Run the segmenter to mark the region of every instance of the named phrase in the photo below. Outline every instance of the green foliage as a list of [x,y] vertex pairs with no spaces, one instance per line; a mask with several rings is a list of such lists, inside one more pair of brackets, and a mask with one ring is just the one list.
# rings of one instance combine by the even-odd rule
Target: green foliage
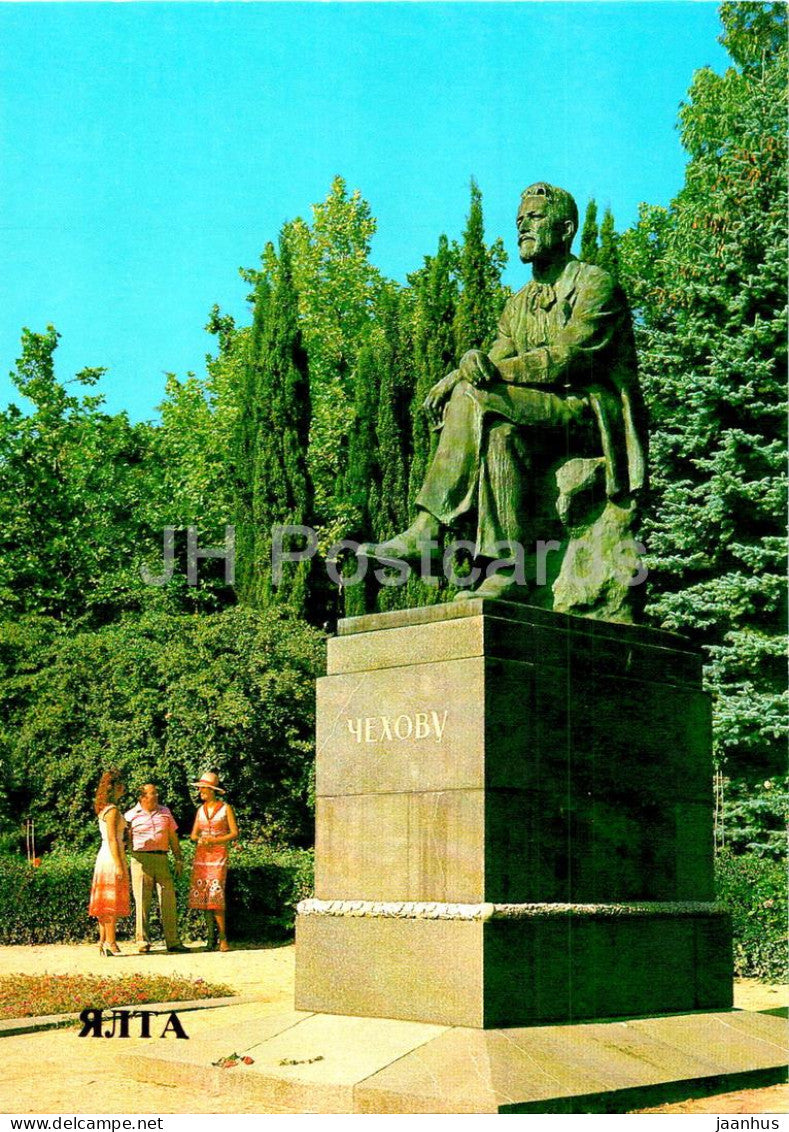
[[372,530],[369,501],[370,487],[379,464],[377,449],[376,427],[380,394],[378,387],[379,371],[379,337],[371,334],[360,350],[354,371],[354,399],[353,416],[349,434],[348,461],[343,484],[343,493],[350,510],[346,535],[362,537]]
[[195,616],[150,612],[97,631],[63,635],[35,622],[0,622],[1,756],[15,814],[35,819],[39,844],[90,845],[96,834],[92,803],[100,771],[114,765],[123,769],[130,792],[145,781],[157,780],[182,829],[190,829],[194,806],[190,784],[209,766],[217,767],[230,792],[244,837],[274,824],[289,840],[307,844],[311,840],[314,680],[323,668],[322,636],[301,622],[272,610],[262,613],[238,607],[220,613]]
[[[507,292],[499,281],[505,258],[502,242],[485,243],[481,193],[472,181],[468,219],[460,243],[442,238],[403,288],[387,281],[369,260],[376,223],[367,202],[337,176],[325,201],[283,228],[279,249],[266,245],[260,271],[241,273],[254,286],[252,326],[240,327],[214,307],[207,323],[218,344],[204,377],[170,378],[157,426],[105,414],[100,396],[72,394],[55,376],[56,332],[24,333],[14,379],[31,412],[12,406],[0,415],[0,732],[2,837],[14,837],[14,822],[33,816],[43,842],[92,840],[89,802],[101,768],[117,761],[132,778],[159,778],[181,816],[191,814],[188,780],[212,764],[230,781],[244,831],[258,824],[284,840],[310,838],[312,678],[321,669],[321,640],[300,618],[320,624],[340,611],[341,598],[320,589],[308,567],[296,566],[276,593],[269,574],[271,524],[293,521],[317,526],[322,554],[340,537],[384,537],[405,525],[436,443],[420,410],[424,397],[470,347],[488,345]],[[692,637],[706,648],[706,682],[713,695],[716,758],[727,779],[721,811],[727,844],[776,854],[786,718],[784,655],[786,273],[786,8],[780,3],[723,3],[721,38],[735,64],[722,75],[698,71],[680,119],[688,160],[685,185],[668,209],[643,205],[637,226],[618,238],[609,209],[599,225],[595,201],[588,205],[580,254],[620,276],[636,310],[642,379],[652,419],[652,496],[645,523],[652,621]],[[221,544],[228,521],[237,524],[238,595],[261,612],[236,608],[220,564],[201,562],[198,586],[185,584],[182,527],[197,527],[201,546]],[[413,580],[397,590],[357,587],[345,595],[345,613],[446,600],[449,590]],[[166,586],[144,585],[139,567],[158,574],[164,526],[178,527],[176,574]],[[73,380],[93,387],[102,371],[93,367]]]
[[597,205],[595,199],[591,198],[588,203],[582,227],[580,250],[579,256],[582,261],[595,264],[597,260],[599,231],[597,221]]
[[214,367],[214,373],[204,380],[190,374],[183,382],[173,374],[168,374],[165,398],[160,407],[161,423],[152,433],[152,455],[156,469],[150,476],[158,489],[150,501],[147,515],[151,527],[158,532],[168,525],[182,528],[192,525],[199,527],[201,542],[207,544],[210,539],[219,542],[224,538],[224,528],[232,514],[233,497],[229,455],[238,408],[227,391],[217,389],[218,367]]
[[[4,615],[50,617],[62,624],[94,628],[141,608],[193,609],[222,607],[234,598],[222,571],[203,563],[195,587],[186,586],[184,560],[178,562],[178,576],[166,593],[142,582],[141,566],[154,575],[162,574],[162,528],[196,526],[199,547],[222,543],[228,518],[229,481],[226,451],[227,413],[213,381],[169,376],[160,427],[130,424],[125,413],[110,416],[103,412],[101,395],[75,397],[55,376],[56,331],[50,327],[44,335],[25,330],[14,378],[20,393],[32,402],[32,411],[24,415],[14,404],[0,415],[0,609]],[[92,386],[101,378],[101,369],[81,371],[73,381]]]
[[[376,312],[376,319],[359,354],[354,374],[354,417],[350,437],[348,468],[344,482],[348,501],[354,503],[358,509],[355,523],[346,530],[346,537],[384,539],[408,524],[408,475],[411,439],[411,402],[413,394],[413,351],[410,314],[405,295],[395,284],[388,284],[382,289]],[[344,590],[345,615],[362,614],[375,600],[375,584],[370,578]],[[403,590],[384,587],[378,595],[378,608],[392,608],[402,603]]]
[[[14,404],[0,414],[0,606],[16,615],[42,615],[90,625],[106,621],[121,608],[136,605],[143,587],[138,573],[139,545],[149,533],[144,514],[151,465],[152,431],[149,425],[131,425],[126,415],[107,416],[101,409],[103,397],[95,395],[78,397],[68,392],[55,376],[54,356],[59,337],[52,326],[42,335],[23,330],[22,350],[12,377],[20,394],[31,402],[32,410],[24,415]],[[104,371],[92,369],[77,374],[73,381],[82,386],[94,386]]]
[[583,261],[599,266],[613,277],[615,281],[619,282],[619,237],[616,232],[614,218],[610,208],[605,209],[600,227],[597,222],[598,213],[596,201],[592,198],[588,203],[581,233],[581,241],[579,257]]
[[748,853],[781,861],[786,857],[787,821],[789,817],[789,782],[784,774],[755,784],[744,780],[731,781],[719,775],[717,779],[717,803],[716,842],[721,847],[725,847],[735,853]]
[[782,0],[767,2],[763,0],[729,0],[721,5],[720,13],[725,32],[718,39],[727,49],[735,63],[747,71],[765,67],[769,59],[786,47],[786,7]]
[[412,425],[412,454],[409,485],[409,500],[412,505],[422,485],[435,446],[422,405],[430,389],[453,368],[456,361],[454,329],[458,303],[458,251],[450,246],[446,236],[441,235],[435,256],[426,256],[424,267],[408,278],[414,297],[411,317],[414,362],[416,377],[411,413]]
[[[413,508],[437,444],[437,434],[431,430],[422,406],[430,389],[454,368],[456,360],[454,329],[457,315],[459,290],[458,275],[459,250],[441,235],[435,256],[426,256],[424,267],[409,277],[410,290],[413,297],[411,308],[411,335],[415,376],[414,393],[411,408],[411,458],[409,470],[409,511],[413,514]],[[438,579],[438,585],[429,585],[412,573],[402,595],[403,608],[437,603],[446,596],[447,587],[443,578]]]
[[[237,512],[239,535],[239,593],[243,601],[262,608],[276,602],[303,616],[307,612],[310,562],[285,563],[280,581],[272,578],[272,530],[278,525],[309,526],[313,521],[313,492],[307,462],[311,413],[307,355],[303,347],[291,252],[292,230],[286,226],[281,235],[277,258],[269,251],[267,269],[259,278],[255,295],[254,319],[236,423],[235,472],[238,493]],[[285,550],[301,549],[288,543]]]
[[380,484],[372,516],[373,533],[382,540],[402,529],[408,523],[408,469],[411,431],[410,406],[413,390],[413,378],[404,323],[401,317],[401,305],[397,290],[392,286],[385,291],[380,304],[376,356],[379,390],[376,421],[377,459]]
[[[0,921],[0,944],[19,944],[73,942],[96,937],[96,921],[88,917],[87,908],[96,854],[86,852],[46,854],[39,868],[33,868],[21,857],[0,855],[0,906],[15,911]],[[293,930],[296,903],[310,894],[312,885],[312,853],[304,850],[274,850],[261,846],[250,845],[231,850],[227,892],[229,933],[232,939],[281,939]],[[192,847],[187,844],[183,847],[187,867],[177,884],[179,928],[184,938],[205,938],[204,913],[187,908]],[[134,938],[134,912],[118,922],[119,940]],[[153,913],[153,931],[159,930]]]
[[461,288],[454,321],[455,349],[458,358],[468,349],[489,347],[495,335],[497,322],[505,297],[500,282],[501,273],[508,259],[502,240],[498,238],[490,247],[485,243],[482,195],[473,177],[470,188],[470,208],[457,263],[457,273]]
[[739,976],[753,976],[785,982],[789,973],[787,962],[787,896],[786,871],[783,863],[754,855],[736,856],[726,849],[716,856],[716,899],[732,916],[735,974]]
[[294,280],[298,295],[300,321],[310,368],[312,408],[309,466],[315,489],[315,513],[318,526],[322,528],[322,546],[324,550],[347,530],[350,518],[346,502],[337,490],[345,471],[347,443],[353,417],[353,375],[359,351],[365,342],[384,280],[379,271],[369,261],[370,245],[377,226],[369,205],[357,190],[349,194],[344,180],[336,176],[325,201],[313,206],[311,226],[300,218],[293,222],[291,240]]
[[618,246],[619,238],[615,230],[614,218],[610,208],[606,208],[600,228],[600,246],[597,252],[595,264],[610,274],[616,282],[619,282],[620,271]]
[[684,186],[668,210],[643,208],[639,224],[620,241],[623,280],[637,310],[637,332],[642,379],[652,420],[652,502],[644,530],[650,573],[650,618],[703,644],[707,651],[706,682],[713,695],[716,755],[727,777],[752,783],[783,770],[786,732],[785,653],[785,429],[787,193],[786,172],[786,6],[723,4],[724,37],[738,66],[719,75],[706,68],[697,73],[681,115],[682,140],[689,156]]

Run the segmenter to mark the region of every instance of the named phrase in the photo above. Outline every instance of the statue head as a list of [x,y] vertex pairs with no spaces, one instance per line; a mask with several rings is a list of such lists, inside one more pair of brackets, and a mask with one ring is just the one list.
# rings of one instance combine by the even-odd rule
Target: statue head
[[565,190],[544,182],[537,182],[525,189],[522,195],[516,219],[518,234],[520,259],[525,263],[543,259],[552,259],[559,253],[568,254],[578,226],[578,209],[574,198]]

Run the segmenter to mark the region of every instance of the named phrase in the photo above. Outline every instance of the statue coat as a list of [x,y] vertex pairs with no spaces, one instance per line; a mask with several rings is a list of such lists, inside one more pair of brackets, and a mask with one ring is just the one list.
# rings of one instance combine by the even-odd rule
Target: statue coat
[[573,450],[574,438],[591,433],[593,449],[605,459],[606,492],[610,498],[627,498],[644,487],[646,476],[646,433],[638,384],[632,330],[626,300],[607,272],[571,257],[554,284],[531,282],[507,301],[500,320],[497,337],[488,355],[499,376],[480,387],[460,379],[447,403],[439,445],[416,504],[449,526],[469,510],[477,512],[477,547],[480,554],[496,557],[497,542],[523,538],[524,486],[531,452],[555,451],[557,458],[591,453]]

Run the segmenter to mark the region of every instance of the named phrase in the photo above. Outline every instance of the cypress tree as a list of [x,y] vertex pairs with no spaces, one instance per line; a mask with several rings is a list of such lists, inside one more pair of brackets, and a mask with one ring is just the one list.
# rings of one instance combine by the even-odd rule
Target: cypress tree
[[[456,361],[454,327],[458,296],[456,276],[458,253],[456,248],[451,247],[445,235],[440,235],[436,256],[426,256],[424,266],[409,277],[410,289],[413,297],[410,320],[414,377],[414,393],[411,406],[411,456],[408,491],[410,516],[414,514],[415,499],[421,487],[436,445],[436,434],[432,433],[422,407],[429,390],[454,367]],[[402,600],[406,606],[421,606],[439,601],[446,587],[442,584],[435,586],[424,583],[417,574],[411,574]]]
[[353,376],[354,392],[354,412],[348,440],[348,461],[341,492],[350,509],[347,529],[349,536],[363,538],[370,534],[370,519],[368,503],[369,488],[378,466],[375,425],[378,407],[378,352],[369,340],[359,350]]
[[595,263],[610,274],[617,283],[620,272],[618,244],[619,240],[615,231],[613,215],[610,208],[606,208],[600,229],[600,246],[597,252]]
[[395,285],[389,285],[383,293],[380,304],[378,330],[376,335],[379,390],[376,424],[380,486],[377,514],[373,516],[373,525],[379,539],[387,538],[406,526],[408,519],[408,467],[410,451],[410,405],[413,388],[403,346],[404,329],[400,317],[400,301]]
[[[412,352],[406,321],[403,316],[404,296],[392,285],[387,287],[382,298],[380,313],[379,361],[380,389],[376,427],[380,473],[380,486],[373,526],[379,538],[387,538],[407,526],[409,519],[408,494],[408,476],[411,453],[411,404],[414,387]],[[382,610],[404,607],[407,603],[404,585],[393,587],[382,586],[378,592],[377,607]]]
[[[257,530],[254,519],[255,507],[255,466],[258,443],[264,431],[263,423],[266,416],[264,391],[262,387],[263,371],[259,364],[272,291],[272,280],[270,270],[257,273],[253,297],[253,320],[247,338],[247,351],[239,378],[238,412],[231,454],[235,501],[236,555],[236,588],[240,601],[255,605],[255,580],[260,577],[263,564],[257,560],[258,547]],[[270,259],[274,256],[273,245],[268,244],[264,256]]]
[[487,347],[495,335],[497,321],[504,299],[500,284],[501,272],[506,261],[506,255],[501,239],[489,247],[485,244],[482,195],[473,177],[470,186],[470,208],[459,256],[457,272],[461,287],[454,324],[455,352],[458,358],[469,349]]
[[457,264],[457,254],[451,249],[446,236],[441,234],[435,257],[425,257],[425,266],[408,278],[414,296],[412,327],[415,386],[411,410],[412,428],[412,455],[409,480],[409,500],[412,505],[420,489],[426,473],[433,447],[433,438],[422,405],[430,389],[453,368],[456,362],[454,328],[457,309],[458,289],[454,276]]
[[[413,394],[412,348],[403,307],[408,297],[393,284],[388,284],[382,291],[377,305],[375,325],[358,353],[354,376],[355,393],[353,421],[349,439],[349,459],[343,485],[350,511],[346,536],[359,540],[382,541],[408,524],[408,471],[411,447],[411,426],[410,407]],[[357,584],[344,589],[345,615],[359,614],[376,604],[381,610],[403,605],[402,587],[382,587],[378,593],[374,574],[370,572],[365,585]]]
[[[307,612],[309,563],[285,564],[280,585],[273,581],[271,568],[272,528],[278,525],[308,525],[312,518],[312,487],[307,467],[310,412],[308,369],[298,321],[298,297],[293,280],[287,225],[281,234],[277,262],[260,276],[255,295],[255,307],[247,375],[239,420],[239,467],[248,475],[251,488],[240,485],[240,519],[250,525],[242,536],[242,546],[250,556],[240,575],[240,594],[242,599],[260,607],[277,602],[304,616]],[[284,549],[298,549],[290,541]]]
[[[379,493],[375,485],[380,479],[376,432],[379,395],[379,362],[378,351],[368,335],[368,340],[359,348],[353,375],[354,396],[353,415],[348,442],[348,461],[337,496],[345,501],[346,511],[343,537],[362,542],[374,538],[373,514],[377,513]],[[343,589],[343,611],[345,616],[361,615],[368,611],[372,582],[369,578],[364,582]]]
[[588,203],[585,214],[581,235],[580,260],[593,264],[597,263],[598,245],[597,206],[595,199],[591,198]]

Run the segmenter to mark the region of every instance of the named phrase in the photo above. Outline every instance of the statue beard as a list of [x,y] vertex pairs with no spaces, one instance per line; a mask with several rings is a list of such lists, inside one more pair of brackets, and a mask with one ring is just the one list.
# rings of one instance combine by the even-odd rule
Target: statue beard
[[519,255],[522,263],[527,264],[533,261],[538,250],[538,241],[531,239],[524,242],[519,242]]

